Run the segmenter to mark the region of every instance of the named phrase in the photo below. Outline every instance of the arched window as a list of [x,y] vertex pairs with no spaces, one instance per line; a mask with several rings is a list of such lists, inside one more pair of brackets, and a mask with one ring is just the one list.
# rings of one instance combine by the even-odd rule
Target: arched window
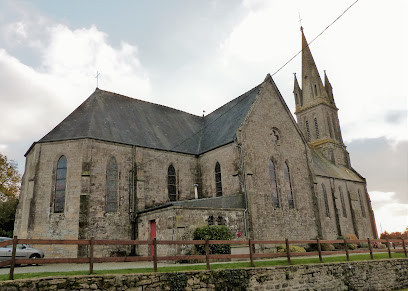
[[362,197],[361,194],[360,189],[358,189],[358,194],[361,208],[361,212],[363,217],[366,217],[365,210]]
[[306,135],[307,141],[311,142],[309,141],[311,141],[311,137],[309,125],[308,120],[305,121],[306,131]]
[[342,189],[339,185],[339,193],[341,201],[343,216],[343,217],[347,217],[347,215],[345,203],[345,202],[343,194]]
[[285,163],[284,168],[285,187],[285,192],[286,190],[288,200],[289,208],[294,208],[294,202],[292,190],[289,168],[289,167],[286,161]]
[[215,174],[216,192],[216,196],[218,197],[222,196],[222,185],[221,172],[221,168],[219,162],[217,162],[215,168]]
[[57,213],[62,213],[64,212],[65,202],[66,184],[67,166],[67,160],[65,156],[61,156],[58,161],[57,164],[56,182],[55,186],[54,205],[54,212]]
[[316,83],[314,86],[314,91],[316,97],[318,94],[317,87]]
[[172,201],[177,201],[177,192],[176,175],[176,171],[173,165],[170,165],[168,169],[168,192],[169,200]]
[[269,170],[270,178],[272,186],[271,188],[273,205],[274,207],[278,208],[280,207],[279,202],[278,194],[277,185],[276,175],[275,166],[272,160],[270,160],[269,165]]
[[317,118],[315,117],[314,116],[314,121],[315,129],[316,139],[319,139],[320,137],[319,131]]
[[108,212],[116,212],[118,203],[117,199],[118,187],[118,168],[116,160],[114,157],[111,157],[108,162],[106,172],[106,206],[105,211]]
[[323,185],[322,183],[322,189],[323,197],[325,205],[325,210],[327,218],[328,217],[330,217],[330,213],[327,194],[325,187],[324,183]]

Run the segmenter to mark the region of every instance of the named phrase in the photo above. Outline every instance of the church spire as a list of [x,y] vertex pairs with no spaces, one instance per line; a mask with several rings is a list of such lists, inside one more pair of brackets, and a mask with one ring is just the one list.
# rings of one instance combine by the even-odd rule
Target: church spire
[[302,27],[301,26],[302,50],[302,75],[301,84],[299,84],[297,77],[294,78],[294,93],[296,104],[296,110],[295,112],[299,126],[305,138],[309,143],[309,145],[321,151],[326,157],[331,162],[349,167],[349,161],[348,154],[342,140],[341,131],[337,112],[338,110],[335,104],[333,96],[332,88],[325,71],[324,76],[324,85],[323,83],[312,55]]
[[304,102],[304,106],[308,107],[314,104],[321,103],[327,103],[331,104],[329,95],[328,95],[325,87],[324,87],[321,79],[316,65],[312,55],[307,41],[303,31],[303,27],[301,27],[302,43],[302,87]]
[[303,98],[302,91],[299,85],[297,78],[296,73],[294,73],[294,91],[293,91],[295,98],[296,109],[297,109],[303,106]]
[[324,86],[328,95],[331,104],[335,105],[333,94],[332,87],[330,81],[329,82],[325,69],[324,71]]

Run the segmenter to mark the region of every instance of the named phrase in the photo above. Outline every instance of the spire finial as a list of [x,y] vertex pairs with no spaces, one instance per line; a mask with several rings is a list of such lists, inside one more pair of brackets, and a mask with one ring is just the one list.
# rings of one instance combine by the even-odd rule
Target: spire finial
[[97,81],[97,88],[99,87],[98,84],[99,86],[98,82],[99,84],[99,79],[100,73],[97,71],[96,77],[95,77]]
[[303,33],[303,27],[301,21],[302,23],[301,15],[300,17],[300,12],[298,12],[299,16],[299,19],[300,29]]

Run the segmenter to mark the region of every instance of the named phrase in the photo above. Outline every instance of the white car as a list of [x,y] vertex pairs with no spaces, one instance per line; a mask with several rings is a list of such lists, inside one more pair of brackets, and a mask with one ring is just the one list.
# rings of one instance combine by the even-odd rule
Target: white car
[[[29,245],[23,244],[19,244],[17,245],[16,254],[16,259],[32,259],[43,258],[44,256],[44,252],[38,249],[33,248]],[[12,250],[13,244],[4,247],[0,247],[0,261],[3,261],[11,259],[12,254]],[[0,237],[0,242],[13,239],[5,237]]]

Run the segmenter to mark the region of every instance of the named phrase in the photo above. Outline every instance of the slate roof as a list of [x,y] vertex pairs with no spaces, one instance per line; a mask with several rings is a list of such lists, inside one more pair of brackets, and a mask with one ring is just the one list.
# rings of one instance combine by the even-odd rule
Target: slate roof
[[321,153],[314,149],[312,149],[312,167],[316,175],[341,179],[360,182],[365,182],[363,178],[356,172],[352,169],[347,168],[343,166],[338,166],[332,163],[325,158]]
[[92,94],[74,111],[51,131],[39,141],[40,143],[85,138],[89,138],[156,149],[192,154],[200,154],[231,142],[234,140],[236,131],[243,121],[255,99],[259,91],[260,85],[224,105],[205,117],[198,116],[164,106],[127,97],[122,95],[98,89]]

